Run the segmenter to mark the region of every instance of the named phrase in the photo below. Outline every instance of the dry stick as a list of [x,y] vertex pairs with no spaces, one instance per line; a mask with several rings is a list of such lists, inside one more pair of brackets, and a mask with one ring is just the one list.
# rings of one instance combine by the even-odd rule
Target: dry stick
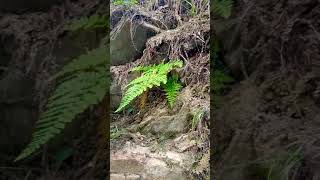
[[153,25],[149,23],[146,23],[144,20],[141,24],[141,25],[154,31],[157,33],[160,33],[164,31],[164,30]]
[[158,19],[153,16],[151,16],[153,15],[144,11],[140,11],[139,14],[146,17],[151,18],[149,19],[159,27],[163,26],[165,29],[166,30],[168,30],[169,29],[165,23]]
[[134,37],[134,33],[135,35],[136,29],[138,27],[134,26],[133,25],[133,19],[136,15],[138,13],[135,13],[130,20],[130,36],[132,44],[136,51],[138,51],[138,50],[134,42],[134,38],[133,40]]
[[140,111],[143,111],[146,103],[147,101],[148,94],[148,90],[144,92],[140,98]]
[[29,170],[26,175],[24,179],[25,180],[27,180],[31,174],[32,170]]

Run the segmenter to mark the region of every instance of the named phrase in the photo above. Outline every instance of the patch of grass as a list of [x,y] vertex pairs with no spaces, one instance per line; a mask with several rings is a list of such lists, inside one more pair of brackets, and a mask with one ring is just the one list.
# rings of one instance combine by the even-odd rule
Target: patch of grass
[[268,157],[269,158],[265,157],[258,162],[255,163],[250,166],[250,171],[254,177],[258,177],[262,179],[269,180],[285,180],[294,179],[294,175],[297,171],[299,168],[301,164],[302,158],[301,148],[293,148],[285,152],[278,152],[268,156]]
[[120,128],[116,127],[118,126],[114,126],[110,128],[110,140],[115,140],[122,136],[126,131],[124,130],[126,129]]
[[122,5],[130,7],[135,5],[139,4],[138,0],[114,0],[111,2],[115,5]]
[[197,129],[196,128],[196,127],[203,116],[203,115],[205,111],[203,109],[199,109],[193,116],[191,123],[191,129],[192,131]]
[[185,0],[186,3],[190,6],[189,15],[193,17],[197,15],[197,7],[194,0]]
[[199,0],[201,1],[195,0],[185,0],[181,3],[183,4],[186,3],[187,7],[186,7],[188,10],[188,12],[187,12],[189,16],[193,17],[199,14],[201,14],[201,12],[204,12],[208,10],[209,5],[209,1],[207,0]]
[[268,169],[267,180],[289,180],[290,176],[291,173],[298,168],[301,162],[302,158],[301,152],[301,148],[296,148],[298,149],[290,150],[287,152],[279,155],[271,164]]

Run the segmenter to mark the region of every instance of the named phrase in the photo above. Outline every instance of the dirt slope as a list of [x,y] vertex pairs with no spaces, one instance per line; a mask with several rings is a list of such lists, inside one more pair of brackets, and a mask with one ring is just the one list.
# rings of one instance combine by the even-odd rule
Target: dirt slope
[[[235,179],[244,180],[265,179],[273,165],[277,164],[276,172],[290,165],[282,162],[281,158],[287,160],[293,153],[288,150],[300,148],[298,160],[288,172],[282,171],[291,179],[320,179],[319,153],[320,87],[320,1],[316,0],[297,1],[276,0],[264,1],[253,0],[255,1],[238,1],[235,12],[230,21],[217,21],[216,31],[219,37],[226,42],[225,48],[226,52],[225,61],[229,66],[233,75],[239,82],[232,86],[230,93],[223,98],[224,105],[213,114],[217,135],[214,143],[217,148],[215,169],[217,169],[216,176],[220,179]],[[224,26],[231,22],[233,36],[223,36],[223,33],[230,32]]]

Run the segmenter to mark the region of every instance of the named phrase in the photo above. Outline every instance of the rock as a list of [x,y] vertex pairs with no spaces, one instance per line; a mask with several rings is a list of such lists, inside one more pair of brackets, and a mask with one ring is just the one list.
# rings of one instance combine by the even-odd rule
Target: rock
[[174,139],[175,147],[180,151],[178,152],[183,152],[193,147],[197,144],[195,140],[190,138],[187,134],[184,134],[178,137],[179,138]]
[[162,134],[166,136],[173,136],[177,134],[185,132],[188,127],[189,123],[192,118],[192,114],[190,114],[189,110],[185,109],[181,110],[178,114],[170,116],[160,116],[156,115],[152,116],[149,120],[149,124],[147,124],[143,130],[145,132],[150,132],[153,134]]
[[132,62],[140,57],[145,47],[145,45],[148,39],[149,38],[154,35],[153,31],[142,26],[134,23],[132,25],[130,21],[126,21],[122,27],[121,27],[120,31],[116,33],[114,39],[111,38],[110,47],[110,52],[112,52],[110,57],[111,59],[111,65],[122,65],[127,63]]
[[131,159],[127,158],[125,159],[116,159],[112,161],[111,162],[110,170],[111,172],[120,173],[139,173],[143,172],[143,164],[137,160],[135,159]]
[[138,175],[133,174],[129,174],[126,176],[126,180],[140,180],[141,177]]
[[126,180],[126,178],[124,174],[111,174],[110,176],[110,180]]
[[169,175],[170,170],[167,166],[167,164],[163,161],[156,159],[149,159],[146,163],[146,167],[150,168],[148,170],[147,168],[147,173],[156,177],[163,177],[167,175],[168,173]]
[[168,151],[154,152],[150,149],[153,147],[145,147],[128,141],[122,148],[111,152],[111,166],[110,170],[112,174],[117,174],[117,177],[124,178],[120,175],[126,175],[126,179],[139,179],[146,180],[150,179],[165,180],[177,180],[192,179],[191,177],[186,175],[184,169],[190,169],[194,160],[189,154],[178,153],[173,151]]
[[121,101],[122,95],[122,93],[120,85],[116,84],[118,83],[114,81],[112,81],[110,88],[110,106],[111,110],[116,110],[119,105]]
[[11,1],[5,0],[0,0],[0,11],[2,11],[14,13],[18,13],[34,11],[42,11],[46,10],[52,6],[60,2],[62,2],[62,0],[45,0],[47,1],[39,0],[31,0],[27,1],[23,0],[9,0]]
[[116,7],[112,5],[111,4],[110,8],[112,11],[110,17],[110,28],[113,29],[115,28],[124,15],[125,13],[125,8],[124,6],[118,7]]

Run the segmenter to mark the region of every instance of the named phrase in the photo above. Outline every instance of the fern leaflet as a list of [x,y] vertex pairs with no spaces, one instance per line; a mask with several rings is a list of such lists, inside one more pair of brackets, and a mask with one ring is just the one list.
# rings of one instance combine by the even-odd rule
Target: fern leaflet
[[178,76],[171,76],[168,80],[168,82],[164,85],[164,89],[166,93],[166,95],[170,108],[174,107],[173,106],[179,91],[181,88],[182,87],[181,84],[178,83]]

